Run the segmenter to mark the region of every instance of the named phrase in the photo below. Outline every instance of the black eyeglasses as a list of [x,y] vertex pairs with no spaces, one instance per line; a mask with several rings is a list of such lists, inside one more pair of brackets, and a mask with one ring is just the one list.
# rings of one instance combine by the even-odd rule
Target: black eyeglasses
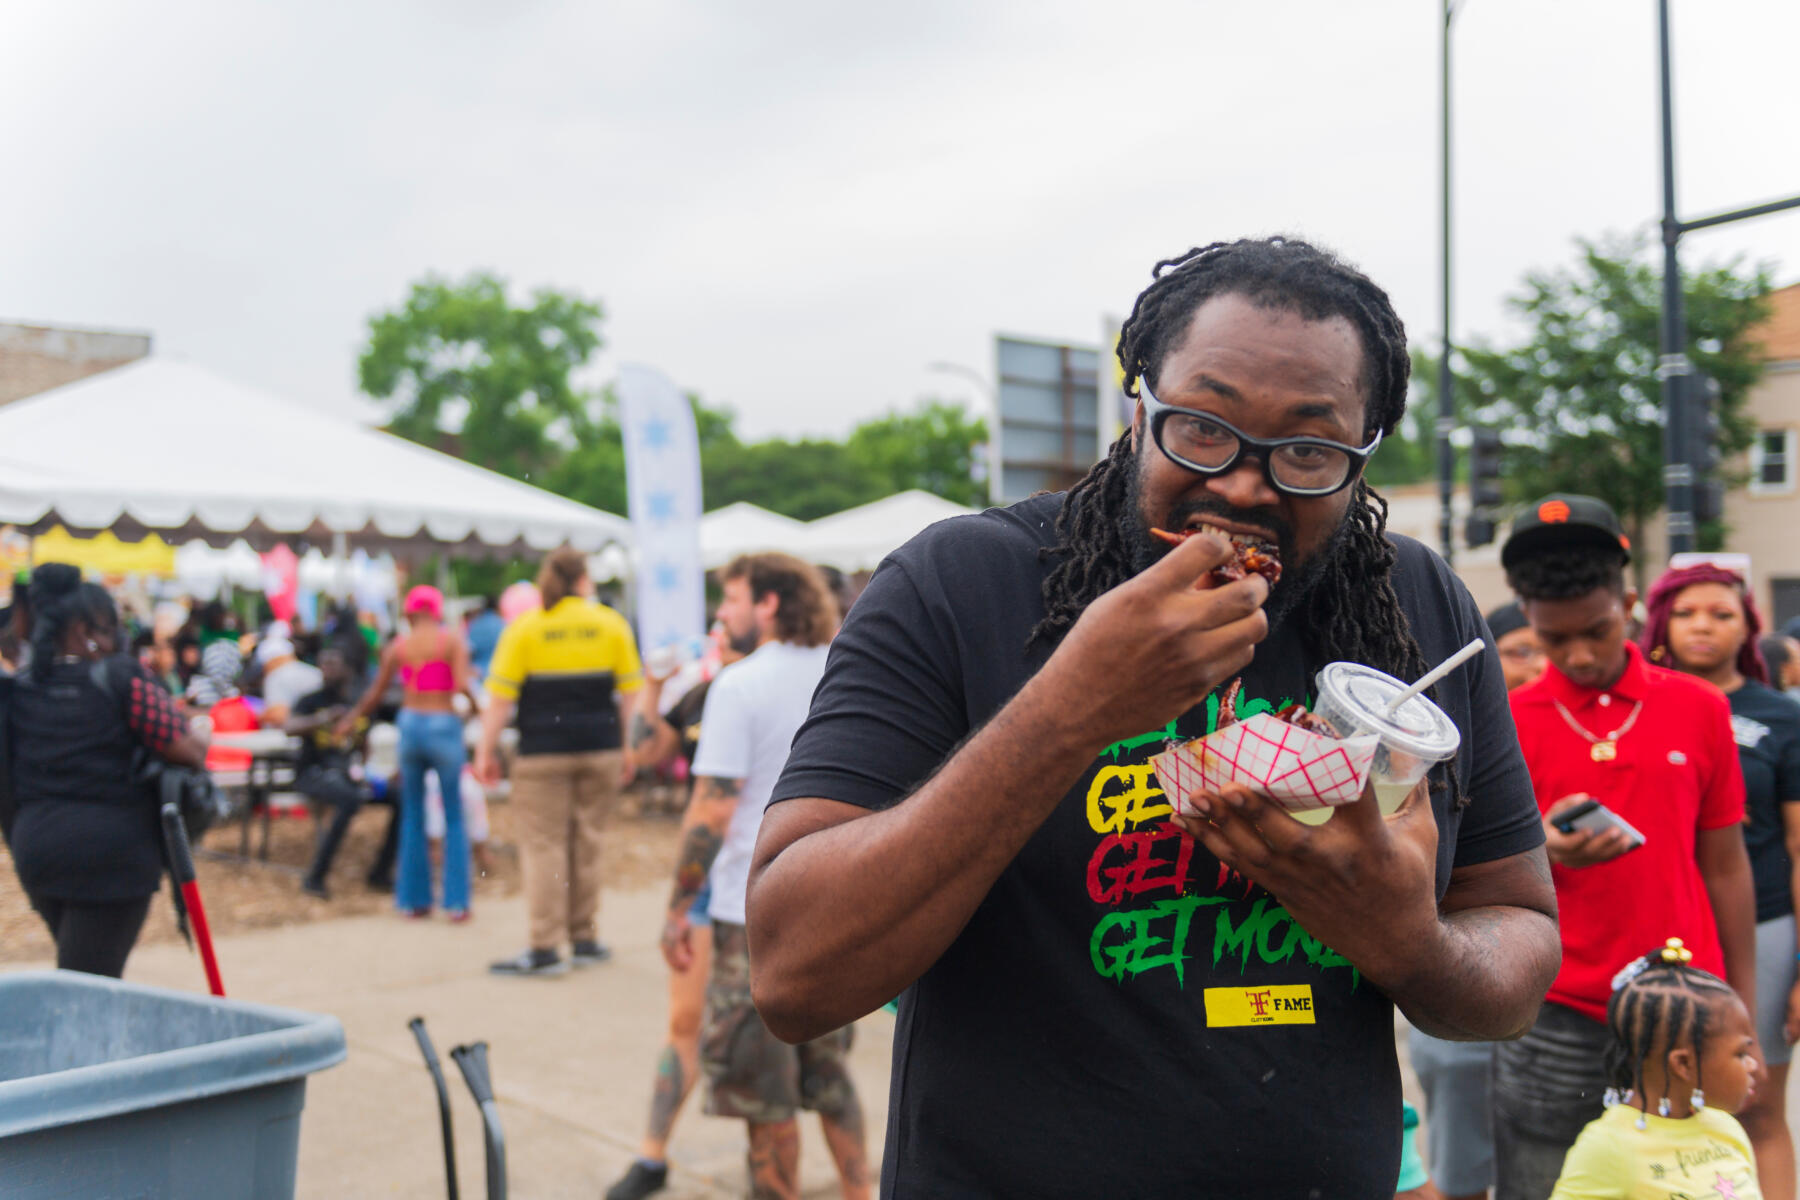
[[1260,459],[1266,479],[1277,492],[1293,496],[1315,497],[1333,494],[1352,483],[1383,440],[1380,431],[1365,447],[1357,448],[1325,439],[1302,437],[1263,439],[1252,437],[1212,414],[1167,404],[1157,399],[1141,380],[1139,390],[1152,439],[1168,460],[1208,478],[1231,471],[1247,453]]

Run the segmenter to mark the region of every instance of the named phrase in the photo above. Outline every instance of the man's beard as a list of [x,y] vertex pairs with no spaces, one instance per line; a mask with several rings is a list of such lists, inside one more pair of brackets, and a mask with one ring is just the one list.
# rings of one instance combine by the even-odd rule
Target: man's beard
[[[1196,497],[1176,507],[1167,518],[1170,530],[1181,530],[1192,516],[1213,516],[1239,525],[1262,529],[1273,535],[1283,570],[1280,581],[1273,585],[1263,607],[1271,632],[1310,598],[1346,551],[1351,525],[1350,510],[1323,547],[1302,565],[1294,566],[1297,555],[1293,527],[1273,508],[1238,509],[1217,498]],[[1135,459],[1128,489],[1124,531],[1130,551],[1134,575],[1142,572],[1172,550],[1171,546],[1151,536],[1142,513],[1141,468]]]
[[747,656],[757,650],[760,640],[760,632],[757,622],[753,615],[749,628],[743,635],[732,634],[727,628],[727,639],[732,649],[740,655]]

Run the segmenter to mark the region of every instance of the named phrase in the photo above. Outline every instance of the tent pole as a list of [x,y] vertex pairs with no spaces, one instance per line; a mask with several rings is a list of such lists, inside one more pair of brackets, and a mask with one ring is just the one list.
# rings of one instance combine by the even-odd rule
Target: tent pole
[[333,582],[332,599],[339,604],[347,597],[349,590],[346,584],[348,561],[347,534],[340,530],[333,533],[331,553],[333,562],[332,578]]

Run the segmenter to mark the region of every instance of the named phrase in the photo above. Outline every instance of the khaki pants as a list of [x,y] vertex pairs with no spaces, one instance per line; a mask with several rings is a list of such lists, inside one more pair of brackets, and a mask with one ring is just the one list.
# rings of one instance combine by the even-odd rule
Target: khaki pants
[[581,753],[520,755],[513,763],[511,801],[515,812],[529,916],[529,940],[531,949],[554,950],[564,941],[596,941],[601,885],[600,873],[603,829],[617,798],[622,753],[618,750]]

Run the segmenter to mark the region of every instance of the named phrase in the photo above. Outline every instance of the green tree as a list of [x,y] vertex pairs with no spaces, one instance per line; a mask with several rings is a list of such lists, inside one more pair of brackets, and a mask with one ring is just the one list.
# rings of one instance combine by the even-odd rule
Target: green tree
[[[552,492],[607,511],[622,514],[629,510],[623,437],[614,393],[609,386],[585,408],[581,419],[573,424],[575,445],[536,481]],[[706,463],[714,457],[724,458],[739,445],[734,430],[734,415],[728,408],[707,406],[697,395],[690,394],[705,481]],[[718,507],[704,481],[703,494],[707,507]]]
[[599,348],[602,311],[598,302],[547,289],[535,290],[528,305],[518,307],[509,300],[505,281],[489,273],[475,273],[456,283],[433,275],[414,284],[404,305],[370,318],[370,340],[358,363],[360,387],[370,396],[387,402],[393,432],[523,480],[554,467],[572,439],[579,441],[590,433],[589,400],[572,385],[571,376]]
[[708,510],[743,500],[800,520],[811,520],[889,495],[896,489],[870,473],[852,457],[845,443],[819,439],[771,439],[702,453],[703,493]]
[[[1475,345],[1461,349],[1462,370],[1474,392],[1464,415],[1503,431],[1507,498],[1517,502],[1557,490],[1603,497],[1618,512],[1629,536],[1640,545],[1651,520],[1663,509],[1663,419],[1658,378],[1661,274],[1642,237],[1594,243],[1582,240],[1574,267],[1526,275],[1523,292],[1508,302],[1530,328],[1529,337],[1510,346]],[[1750,332],[1766,315],[1772,272],[1766,264],[1748,268],[1736,260],[1687,272],[1683,283],[1689,339],[1687,350],[1694,367],[1720,384],[1721,453],[1727,457],[1748,447],[1754,432],[1743,411],[1745,397],[1763,370]],[[1725,530],[1717,527],[1701,530],[1702,547],[1717,548]]]
[[1366,476],[1372,487],[1385,488],[1419,483],[1435,478],[1436,448],[1434,422],[1437,409],[1435,359],[1415,348],[1412,352],[1412,386],[1405,414],[1394,434],[1385,438],[1368,465]]
[[976,505],[986,500],[986,484],[975,481],[974,470],[988,438],[985,421],[970,418],[961,406],[933,399],[922,402],[912,412],[893,412],[857,426],[849,436],[847,447],[850,460],[887,486],[884,495],[917,487],[963,505]]

